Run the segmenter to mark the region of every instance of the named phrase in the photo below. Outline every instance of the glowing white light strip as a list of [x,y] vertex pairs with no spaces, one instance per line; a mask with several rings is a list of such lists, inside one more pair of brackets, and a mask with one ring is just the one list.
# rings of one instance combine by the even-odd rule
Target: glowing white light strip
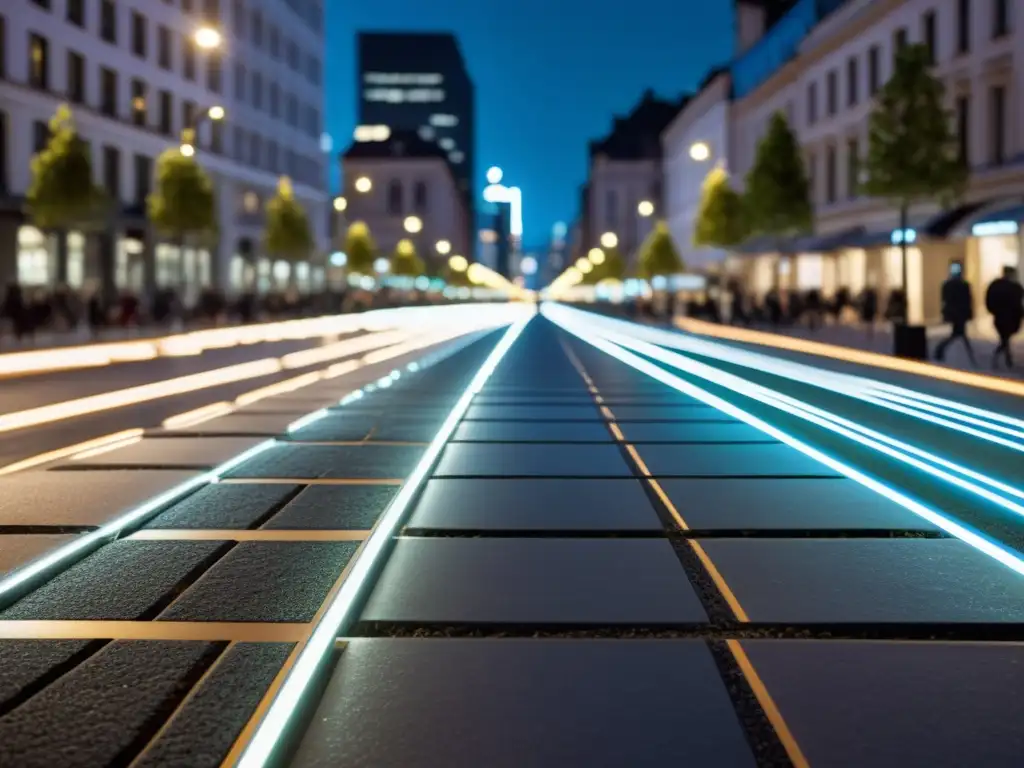
[[[960,406],[964,413],[959,413],[943,407],[933,405],[916,397],[906,396],[885,391],[877,391],[873,396],[885,399],[895,403],[902,403],[913,409],[933,413],[966,423],[975,425],[1024,440],[1024,431],[993,422],[989,417],[978,418],[970,415],[965,406]],[[1004,423],[1011,423],[1018,422],[1024,427],[1024,422],[1008,417],[998,420]]]
[[229,460],[210,471],[196,476],[153,498],[108,522],[94,531],[76,536],[73,540],[16,570],[0,581],[0,604],[6,603],[9,596],[55,568],[68,566],[80,555],[110,539],[114,538],[125,528],[142,521],[163,507],[196,487],[216,480],[243,462],[275,445],[275,440],[267,440]]
[[650,362],[582,328],[560,313],[561,308],[545,307],[543,311],[552,320],[580,339],[650,377],[663,383],[680,392],[691,396],[754,427],[887,498],[1019,574],[1024,575],[1024,558],[979,532],[938,512],[891,487],[822,452],[730,403],[662,369]]
[[468,409],[473,398],[481,389],[532,318],[528,317],[511,325],[487,358],[442,425],[417,465],[364,544],[347,577],[309,638],[238,763],[239,768],[262,768],[270,759],[304,693],[323,661],[331,651],[341,629],[349,618],[376,565],[404,518],[407,509],[430,472],[449,438]]

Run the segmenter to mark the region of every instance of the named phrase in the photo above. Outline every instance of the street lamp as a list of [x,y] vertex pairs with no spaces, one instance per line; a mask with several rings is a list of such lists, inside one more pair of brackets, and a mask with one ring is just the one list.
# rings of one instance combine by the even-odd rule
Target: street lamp
[[354,187],[357,192],[364,194],[370,192],[373,186],[370,177],[363,176],[356,179]]
[[187,141],[183,141],[180,147],[180,152],[182,156],[190,158],[195,155],[195,148],[193,144]]
[[600,241],[601,245],[605,248],[610,249],[617,247],[619,241],[617,235],[612,232],[606,232],[601,236]]
[[206,115],[213,121],[219,121],[225,119],[226,113],[225,108],[219,105],[216,105],[209,108]]
[[700,141],[702,142],[696,142],[690,146],[690,157],[697,162],[705,162],[710,156],[710,149],[707,143]]
[[442,239],[437,242],[435,246],[438,253],[442,255],[448,255],[451,251],[451,243],[447,240]]
[[581,273],[585,275],[593,271],[594,266],[588,259],[580,257],[575,264],[576,269]]
[[464,257],[460,255],[453,255],[448,261],[449,268],[455,272],[464,272],[468,270],[469,264],[468,260]]
[[422,230],[423,226],[422,220],[416,216],[407,216],[403,222],[403,226],[406,232],[413,234],[419,233]]
[[223,40],[221,33],[215,28],[207,26],[203,26],[196,30],[194,34],[194,40],[197,46],[204,50],[212,50],[221,47]]
[[347,200],[344,196],[339,196],[334,199],[333,204],[334,210],[338,212],[344,212],[347,208]]
[[489,184],[496,185],[500,183],[503,177],[503,172],[501,168],[495,166],[490,168],[487,172],[486,177]]
[[598,266],[604,263],[606,256],[603,250],[599,248],[592,248],[589,252],[587,258],[591,264]]
[[640,216],[646,218],[654,214],[654,204],[648,200],[643,200],[638,205],[638,212]]

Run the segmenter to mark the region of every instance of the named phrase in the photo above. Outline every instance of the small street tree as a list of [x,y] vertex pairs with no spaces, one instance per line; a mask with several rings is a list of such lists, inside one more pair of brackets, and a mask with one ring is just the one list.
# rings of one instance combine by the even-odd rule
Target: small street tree
[[356,221],[351,224],[347,231],[345,241],[345,251],[347,258],[347,269],[350,274],[372,275],[377,252],[377,246],[368,227],[364,222]]
[[[58,233],[58,280],[63,283],[67,277],[67,259],[66,236],[69,229],[90,230],[102,224],[107,212],[107,196],[93,181],[91,156],[88,146],[78,136],[70,107],[60,104],[49,124],[50,137],[46,147],[31,159],[32,178],[27,197],[29,215],[34,224],[41,229]],[[112,254],[102,254],[101,258],[103,286],[106,292],[113,283],[113,265]]]
[[214,236],[217,229],[213,186],[210,178],[192,154],[183,154],[180,147],[173,147],[164,151],[157,160],[154,190],[147,198],[147,204],[149,219],[159,232],[172,240],[179,248],[179,271],[181,282],[186,282],[184,249],[189,240],[201,236]]
[[685,265],[681,258],[675,245],[667,225],[665,221],[659,221],[641,246],[637,271],[640,277],[649,281],[658,276],[667,276],[677,274],[685,270]]
[[402,239],[397,245],[391,260],[390,271],[393,276],[416,277],[424,274],[426,267],[422,259],[418,256],[414,244],[409,239]]
[[604,259],[600,264],[596,264],[593,271],[586,276],[588,282],[595,284],[607,279],[620,280],[624,279],[625,273],[625,263],[620,251],[617,247],[613,248],[603,247],[600,250],[604,253]]
[[813,210],[810,194],[810,187],[798,141],[782,112],[776,112],[771,119],[766,133],[757,147],[754,163],[746,178],[746,188],[743,206],[746,218],[752,233],[780,239],[810,231],[813,225]]
[[693,244],[699,247],[728,248],[741,242],[745,238],[743,215],[743,199],[730,185],[728,174],[720,164],[709,172],[703,184],[700,203],[694,229]]
[[867,156],[863,165],[865,176],[863,190],[870,196],[888,199],[899,208],[902,258],[902,277],[904,290],[908,283],[907,238],[909,211],[916,204],[933,200],[948,205],[960,195],[967,180],[967,167],[960,156],[957,138],[951,127],[951,118],[944,106],[944,84],[931,73],[929,50],[924,44],[907,45],[897,53],[893,74],[878,94],[869,122],[869,139]]
[[[276,195],[268,201],[266,208],[266,219],[264,237],[265,251],[271,255],[285,260],[293,264],[308,258],[314,246],[314,241],[307,214],[301,204],[296,199],[291,181],[286,177],[280,177]],[[293,267],[291,274],[294,279],[295,272]]]

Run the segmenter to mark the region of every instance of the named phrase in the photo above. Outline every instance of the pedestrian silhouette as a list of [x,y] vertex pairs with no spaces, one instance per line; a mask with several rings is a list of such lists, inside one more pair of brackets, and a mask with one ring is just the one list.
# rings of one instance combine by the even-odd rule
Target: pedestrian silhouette
[[962,261],[952,261],[950,269],[950,275],[941,287],[942,319],[952,327],[951,335],[939,344],[935,351],[935,360],[942,361],[949,345],[956,339],[962,340],[972,365],[976,367],[976,361],[970,341],[966,334],[967,324],[973,317],[973,301],[970,284],[964,279]]
[[1012,337],[1020,331],[1024,317],[1024,288],[1019,281],[1016,269],[1008,265],[1003,271],[1003,275],[991,283],[986,292],[986,307],[993,317],[994,323],[1000,342],[993,355],[992,366],[997,369],[1000,355],[1004,357],[1007,367],[1012,368],[1013,364],[1011,348]]

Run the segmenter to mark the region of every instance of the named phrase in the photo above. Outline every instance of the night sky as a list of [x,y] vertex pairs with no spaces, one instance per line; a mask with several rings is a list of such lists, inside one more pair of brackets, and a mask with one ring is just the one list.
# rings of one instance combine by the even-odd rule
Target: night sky
[[544,244],[555,221],[572,221],[578,208],[577,188],[586,177],[586,141],[607,133],[614,113],[626,113],[647,86],[672,99],[695,88],[709,68],[726,60],[731,50],[731,0],[461,0],[389,0],[381,2],[330,0],[327,4],[326,127],[340,150],[349,144],[356,119],[355,31],[360,30],[404,30],[451,31],[456,35],[477,90],[477,187],[482,190],[486,168],[498,164],[506,170],[505,182],[524,188],[524,242],[529,246]]

